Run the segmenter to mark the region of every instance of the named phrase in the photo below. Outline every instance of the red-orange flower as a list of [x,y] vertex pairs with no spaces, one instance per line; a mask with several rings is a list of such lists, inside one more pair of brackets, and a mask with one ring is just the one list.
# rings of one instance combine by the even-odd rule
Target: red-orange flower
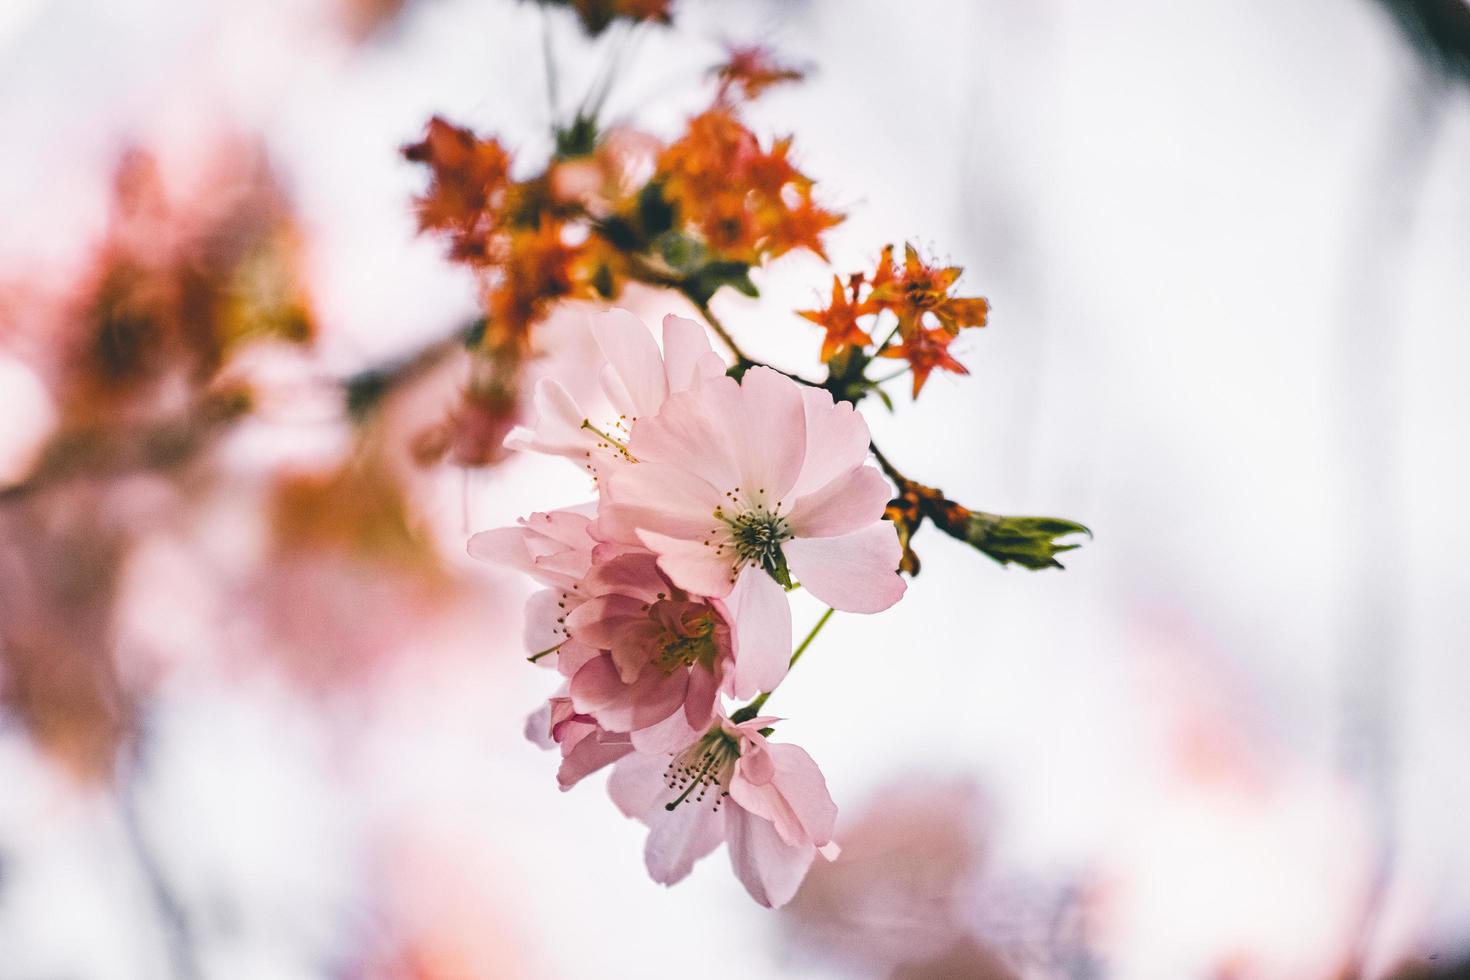
[[949,354],[948,347],[955,337],[943,328],[931,328],[918,325],[898,345],[884,350],[880,356],[887,358],[904,359],[909,362],[913,373],[912,395],[916,398],[932,371],[937,368],[959,374],[969,374],[968,369]]
[[980,297],[953,297],[948,294],[962,271],[958,266],[942,267],[923,262],[914,246],[905,244],[905,260],[902,270],[895,270],[891,246],[886,248],[872,281],[873,289],[868,300],[873,309],[892,309],[897,315],[907,338],[908,328],[918,325],[924,314],[931,313],[952,337],[962,328],[985,326],[988,314],[988,301]]
[[821,350],[821,359],[826,362],[849,346],[862,347],[872,343],[872,337],[857,324],[860,308],[852,303],[846,290],[838,277],[834,276],[830,303],[826,309],[811,311],[798,311],[799,315],[820,326],[826,331]]
[[472,262],[484,262],[489,259],[490,239],[497,229],[499,214],[509,187],[510,155],[496,139],[481,139],[470,130],[452,125],[437,115],[429,121],[423,141],[403,147],[403,154],[408,160],[426,164],[432,172],[428,190],[416,200],[420,229],[449,235],[452,258]]
[[657,176],[667,199],[675,205],[681,221],[689,225],[720,259],[754,264],[802,247],[824,256],[821,234],[841,220],[841,216],[818,206],[813,197],[813,181],[789,163],[790,138],[776,141],[769,150],[762,150],[756,137],[725,107],[717,106],[692,119],[684,136],[660,154]]
[[578,291],[583,253],[580,248],[566,243],[560,223],[546,219],[538,228],[516,230],[508,234],[505,255],[499,265],[499,274],[486,299],[487,313],[486,346],[493,350],[522,353],[529,341],[531,326],[544,316],[551,304]]
[[713,71],[719,83],[718,101],[728,101],[736,91],[745,99],[754,99],[774,85],[803,80],[804,71],[777,62],[769,50],[759,45],[731,47],[728,52],[728,60]]

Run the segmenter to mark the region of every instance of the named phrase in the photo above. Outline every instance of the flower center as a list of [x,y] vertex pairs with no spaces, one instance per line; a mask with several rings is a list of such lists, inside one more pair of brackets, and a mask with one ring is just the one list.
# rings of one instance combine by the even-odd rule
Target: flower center
[[792,586],[781,544],[793,537],[789,523],[780,513],[781,502],[777,501],[773,507],[766,502],[764,489],[752,495],[741,496],[739,487],[725,495],[732,507],[739,506],[739,512],[735,513],[723,506],[717,507],[714,516],[728,527],[729,539],[718,546],[717,551],[723,553],[727,548],[733,551],[733,572],[738,575],[740,569],[753,564],[763,569],[785,587]]
[[716,616],[709,607],[665,598],[654,604],[649,614],[665,627],[658,640],[658,652],[653,663],[667,675],[679,669],[699,665],[709,670],[713,668],[719,653],[719,637]]
[[714,790],[714,808],[717,812],[725,797],[729,795],[728,784],[740,754],[738,741],[717,726],[696,743],[673,758],[666,771],[665,781],[670,790],[679,790],[679,795],[665,806],[666,811],[672,811],[686,801],[697,804],[703,802],[709,791]]

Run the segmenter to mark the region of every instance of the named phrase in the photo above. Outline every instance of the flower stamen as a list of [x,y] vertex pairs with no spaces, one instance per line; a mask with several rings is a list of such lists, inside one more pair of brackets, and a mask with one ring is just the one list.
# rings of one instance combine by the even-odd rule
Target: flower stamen
[[665,811],[673,811],[681,804],[687,801],[697,804],[703,801],[712,787],[717,791],[714,800],[714,808],[717,812],[725,797],[729,796],[728,783],[740,754],[738,741],[717,726],[692,746],[672,759],[666,772],[665,781],[670,790],[680,790],[679,796],[665,805]]

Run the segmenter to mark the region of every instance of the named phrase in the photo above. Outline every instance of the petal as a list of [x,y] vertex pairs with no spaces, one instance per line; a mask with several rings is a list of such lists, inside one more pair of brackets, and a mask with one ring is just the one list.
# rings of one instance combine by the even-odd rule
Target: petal
[[703,541],[672,537],[650,531],[637,531],[640,541],[658,556],[658,566],[676,586],[687,591],[703,596],[718,598],[729,594],[734,584],[731,562]]
[[601,655],[601,651],[597,649],[570,639],[562,644],[554,657],[556,669],[565,677],[573,677],[589,660]]
[[649,604],[668,592],[668,585],[657,569],[656,556],[642,551],[624,553],[594,564],[581,587],[588,595],[603,595],[613,593],[636,598]]
[[688,875],[694,863],[714,850],[724,839],[725,823],[709,799],[699,804],[690,800],[654,817],[650,824],[650,832],[645,848],[645,863],[653,880],[666,885],[674,884]]
[[740,575],[726,602],[732,624],[735,647],[735,668],[733,676],[733,696],[742,699],[753,697],[759,692],[772,690],[786,675],[792,648],[792,627],[790,606],[784,588],[761,569],[749,566]]
[[713,378],[690,390],[670,395],[657,416],[642,418],[632,429],[629,442],[630,453],[639,461],[669,464],[688,471],[718,489],[717,494],[737,486],[741,475],[734,458],[734,430],[741,418],[742,396],[739,384],[730,378]]
[[756,774],[768,780],[762,784],[747,777],[744,756],[738,763],[730,785],[731,798],[747,811],[770,822],[785,843],[822,845],[830,840],[838,811],[819,768],[806,751],[796,745],[771,743],[760,754],[769,765],[770,772]]
[[753,367],[742,378],[739,414],[725,419],[740,472],[740,487],[747,499],[763,498],[772,504],[783,499],[794,485],[805,457],[807,439],[801,386],[786,376],[766,367]]
[[820,489],[799,498],[786,517],[795,537],[826,537],[846,534],[881,520],[887,505],[893,494],[893,488],[875,467],[860,465],[834,479]]
[[590,327],[596,341],[617,380],[617,385],[604,385],[617,410],[633,419],[657,414],[668,394],[662,357],[650,331],[642,321],[626,310],[614,309],[591,318]]
[[569,789],[580,780],[631,753],[633,748],[627,736],[603,732],[595,732],[579,741],[564,757],[557,773],[558,786],[564,791]]
[[[553,589],[546,589],[533,594],[528,598],[525,609],[523,640],[527,653],[533,655],[557,648],[567,638],[561,620],[565,616],[563,592]],[[538,665],[550,666],[555,660],[555,654],[543,656],[536,661]]]
[[551,717],[551,706],[549,702],[543,704],[527,717],[524,730],[525,738],[544,750],[554,748],[556,744],[550,733]]
[[612,650],[627,628],[647,619],[642,601],[634,598],[620,595],[607,595],[593,598],[581,604],[566,617],[566,628],[581,642],[600,649]]
[[[663,318],[663,360],[668,389],[670,393],[687,390],[706,377],[709,363],[708,357],[714,353],[705,330],[701,325],[690,319],[670,314]],[[714,355],[718,364],[717,373],[723,374],[723,363]]]
[[790,845],[782,841],[770,823],[746,811],[739,806],[729,806],[727,800],[725,832],[733,871],[752,897],[763,906],[774,908],[786,904],[795,894],[812,863],[817,849],[811,845]]
[[609,656],[604,654],[588,661],[571,679],[570,690],[573,704],[578,712],[593,715],[605,729],[626,731],[632,728],[633,702],[630,686],[623,682]]
[[635,465],[622,467],[611,473],[604,483],[605,498],[598,518],[598,532],[626,543],[637,543],[636,530],[643,529],[683,538],[702,540],[720,524],[714,512],[720,504],[720,493],[701,478],[681,468],[652,462],[642,462]]
[[676,711],[657,724],[631,732],[631,741],[636,750],[641,753],[652,753],[667,756],[685,749],[704,733],[708,727],[696,729],[689,726],[683,712]]
[[619,760],[608,782],[608,792],[614,803],[625,816],[648,823],[663,811],[663,805],[670,797],[665,779],[668,760],[667,755],[638,753]]
[[870,437],[866,422],[850,403],[834,403],[831,393],[823,389],[801,386],[806,424],[806,456],[793,493],[799,495],[812,492],[853,467],[862,463],[867,457]]
[[522,527],[501,527],[475,533],[468,540],[466,548],[468,554],[477,560],[510,568],[530,574],[532,570],[531,557],[525,544],[526,530]]
[[579,462],[586,460],[598,441],[594,433],[582,427],[587,416],[568,391],[557,381],[551,378],[542,378],[534,385],[532,402],[534,421],[530,427],[517,427],[507,435],[504,444],[509,449],[565,456]]
[[703,731],[708,729],[712,720],[720,686],[720,678],[712,671],[701,666],[695,666],[689,670],[688,686],[685,694],[683,716],[691,729]]
[[643,673],[630,689],[630,695],[633,706],[632,717],[625,730],[639,730],[654,727],[672,715],[681,714],[688,686],[688,672],[682,671],[667,675],[657,670],[648,670]]
[[896,531],[890,522],[880,521],[856,532],[835,537],[791,539],[782,546],[790,568],[802,585],[820,600],[841,611],[867,613],[882,611],[895,603],[904,593],[906,585],[897,572],[900,550]]

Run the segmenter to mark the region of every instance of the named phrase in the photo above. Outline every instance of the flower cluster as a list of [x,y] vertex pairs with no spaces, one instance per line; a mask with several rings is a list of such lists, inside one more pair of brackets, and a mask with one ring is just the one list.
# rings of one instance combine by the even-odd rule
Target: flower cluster
[[[698,323],[671,315],[664,320],[662,351],[646,326],[628,312],[614,311],[592,318],[593,333],[606,361],[601,383],[615,417],[595,420],[557,380],[544,378],[537,387],[534,424],[510,433],[508,446],[568,458],[594,476],[599,497],[588,506],[533,515],[518,526],[479,533],[469,541],[471,555],[520,570],[544,587],[528,601],[525,642],[531,660],[560,672],[564,688],[531,720],[531,737],[562,752],[558,781],[563,788],[612,763],[611,795],[621,811],[650,825],[646,862],[653,879],[669,885],[687,875],[694,862],[725,841],[737,875],[757,901],[770,906],[788,901],[816,855],[835,856],[832,834],[836,811],[819,769],[803,749],[768,741],[776,719],[757,713],[793,662],[789,590],[801,586],[834,609],[868,614],[886,609],[901,598],[900,545],[894,526],[883,518],[891,487],[868,459],[868,427],[851,405],[763,366],[731,378]],[[726,700],[749,702],[732,711]]]
[[[613,68],[569,117],[553,125],[554,153],[529,177],[500,142],[436,118],[405,156],[428,167],[430,180],[417,203],[421,228],[446,240],[451,258],[473,270],[482,290],[484,316],[459,336],[478,363],[463,408],[418,441],[421,461],[447,457],[463,465],[491,465],[504,450],[563,456],[593,480],[597,499],[585,506],[537,514],[470,539],[472,556],[519,570],[542,586],[527,604],[525,643],[530,661],[561,675],[561,687],[530,721],[528,736],[562,755],[557,779],[563,790],[609,765],[612,798],[622,811],[650,826],[645,858],[653,879],[670,885],[724,841],[737,875],[757,901],[772,907],[789,901],[818,853],[831,858],[836,810],[819,768],[801,748],[771,741],[777,719],[762,713],[768,698],[834,611],[876,613],[896,603],[921,565],[911,540],[926,523],[1000,561],[1032,568],[1060,567],[1058,538],[1087,530],[1067,520],[1001,517],[965,507],[901,473],[873,442],[857,406],[870,396],[893,408],[885,383],[910,373],[915,397],[935,370],[968,374],[949,348],[963,330],[987,324],[988,301],[958,293],[960,268],[885,247],[872,271],[833,278],[829,306],[799,314],[823,328],[824,379],[816,383],[749,357],[710,307],[721,289],[759,297],[752,271],[797,249],[827,259],[827,235],[843,218],[818,201],[814,180],[795,165],[792,138],[760,138],[740,119],[745,102],[803,75],[760,48],[736,46],[709,74],[713,98],[671,140],[598,122]],[[604,360],[596,401],[547,375],[523,398],[520,380],[540,322],[567,299],[614,304],[630,283],[661,289],[704,319],[665,318],[660,340],[632,314],[615,309],[592,317],[592,332]],[[666,21],[667,2],[571,3],[592,37],[614,19]],[[794,650],[788,591],[801,587],[831,608]],[[904,362],[897,374],[869,374],[884,359]],[[554,65],[548,65],[553,114],[558,110]],[[369,376],[360,391],[369,397],[381,380]],[[729,358],[712,350],[708,328]]]
[[[476,273],[485,315],[464,337],[486,364],[466,393],[466,408],[446,428],[472,428],[467,439],[450,434],[426,442],[428,461],[450,454],[465,466],[496,462],[496,452],[474,433],[506,428],[517,408],[520,370],[531,348],[536,325],[562,300],[615,301],[630,282],[677,290],[700,306],[725,285],[755,296],[750,270],[798,248],[825,256],[824,234],[843,218],[815,201],[813,180],[794,165],[790,137],[764,144],[740,119],[740,105],[774,85],[799,79],[802,73],[778,63],[760,48],[732,48],[728,62],[713,71],[718,84],[710,107],[689,120],[684,132],[668,143],[626,127],[601,128],[594,107],[584,106],[554,133],[556,150],[542,169],[520,180],[512,176],[514,155],[500,142],[434,116],[419,141],[403,147],[404,157],[427,168],[430,181],[416,202],[420,230],[446,240],[449,257]],[[575,4],[589,31],[599,32],[610,16],[662,20],[668,3]]]
[[[873,357],[905,360],[913,374],[912,393],[917,397],[933,370],[940,369],[964,375],[969,371],[948,352],[951,343],[965,327],[985,327],[990,307],[985,298],[951,295],[962,270],[955,266],[943,267],[923,261],[913,245],[906,245],[903,266],[895,265],[892,245],[885,247],[874,274],[853,273],[846,284],[834,275],[830,303],[824,310],[800,311],[800,315],[825,329],[821,358],[831,364],[843,354],[861,370]],[[872,325],[885,312],[897,319],[891,335],[872,352],[864,350],[873,345]],[[843,370],[851,373],[851,364],[839,362]],[[858,321],[868,319],[866,328]]]

